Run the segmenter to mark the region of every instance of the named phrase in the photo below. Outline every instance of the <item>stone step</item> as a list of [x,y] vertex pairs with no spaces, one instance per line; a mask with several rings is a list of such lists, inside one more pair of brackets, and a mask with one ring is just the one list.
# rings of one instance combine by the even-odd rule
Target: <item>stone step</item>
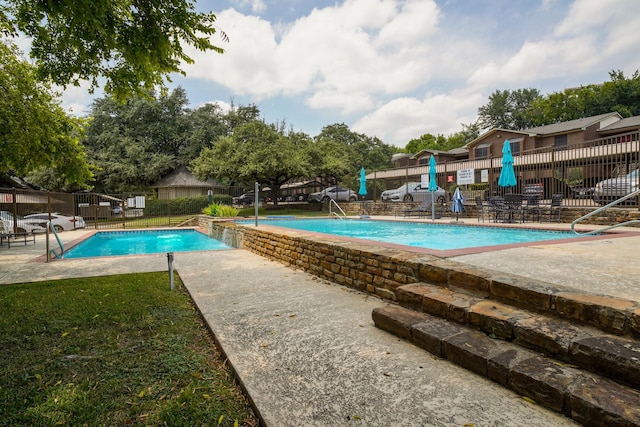
[[[640,391],[602,376],[559,361],[508,341],[491,338],[486,334],[468,326],[395,305],[375,309],[371,315],[377,327],[407,340],[437,356],[443,358],[531,399],[541,406],[560,412],[584,425],[595,426],[640,426]],[[605,343],[590,348],[600,350]]]
[[472,296],[435,285],[421,283],[408,285],[397,288],[396,292],[398,303],[404,307],[478,329],[490,337],[511,342],[520,346],[607,377],[640,390],[640,341],[630,337],[615,336],[590,326],[558,317],[513,307],[504,303]]

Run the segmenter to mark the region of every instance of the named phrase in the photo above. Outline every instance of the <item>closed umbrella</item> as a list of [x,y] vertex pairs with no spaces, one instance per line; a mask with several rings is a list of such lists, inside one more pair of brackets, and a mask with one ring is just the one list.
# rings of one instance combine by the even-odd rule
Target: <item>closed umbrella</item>
[[513,187],[517,185],[517,182],[514,170],[513,164],[514,160],[512,155],[510,142],[509,140],[505,140],[502,151],[503,155],[502,160],[502,168],[498,182],[499,187]]
[[361,196],[367,196],[366,181],[365,169],[361,167],[359,182],[360,180],[360,186],[358,194]]
[[435,192],[438,189],[436,181],[436,173],[437,175],[436,166],[436,161],[433,155],[430,158],[429,179],[429,183],[428,190],[431,194],[432,220],[435,220]]
[[464,197],[460,191],[459,187],[457,187],[452,198],[452,206],[451,208],[452,212],[456,213],[456,222],[458,221],[458,217],[459,213],[463,211],[463,209]]
[[[358,193],[364,200],[364,195],[365,197],[367,193],[366,184],[366,177],[364,168],[362,166],[360,173],[360,177],[359,179],[360,183],[360,187]],[[361,218],[365,217],[364,202],[365,201],[361,201],[362,214]]]

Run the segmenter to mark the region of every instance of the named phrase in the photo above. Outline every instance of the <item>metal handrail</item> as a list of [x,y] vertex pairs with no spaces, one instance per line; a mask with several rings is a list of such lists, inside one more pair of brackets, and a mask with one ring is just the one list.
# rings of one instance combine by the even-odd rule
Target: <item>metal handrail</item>
[[571,226],[571,230],[576,234],[583,235],[591,235],[600,233],[604,231],[631,224],[636,223],[640,223],[640,220],[631,220],[621,223],[610,226],[604,227],[590,232],[580,233],[575,230],[575,225],[579,222],[590,217],[599,213],[609,208],[619,204],[627,200],[636,196],[640,195],[640,189],[639,189],[620,198],[587,214],[580,217],[572,222]]
[[[46,249],[47,263],[49,260],[52,253],[57,259],[61,259],[64,254],[64,247],[54,227],[49,220],[46,227]],[[57,241],[60,248],[60,254],[56,253],[55,248],[50,249],[49,240],[49,230],[53,231],[53,233]]]
[[[334,215],[339,218],[342,219],[347,216],[345,212],[342,209],[337,203],[334,199],[329,199],[329,216]],[[342,216],[338,215],[338,213],[332,211],[332,205],[333,203],[342,214]]]

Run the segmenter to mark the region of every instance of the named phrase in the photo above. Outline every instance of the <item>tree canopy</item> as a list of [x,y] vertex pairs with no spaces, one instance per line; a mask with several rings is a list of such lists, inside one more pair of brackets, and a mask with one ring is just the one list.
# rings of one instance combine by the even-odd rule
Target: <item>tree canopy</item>
[[184,44],[205,51],[209,50],[222,53],[222,49],[212,44],[211,37],[216,31],[214,13],[197,13],[191,0],[161,0],[151,1],[129,0],[63,0],[51,1],[9,0],[0,7],[0,23],[3,34],[15,35],[21,32],[30,38],[32,43],[30,54],[35,60],[39,79],[49,79],[59,85],[78,84],[83,78],[91,82],[92,89],[98,86],[101,78],[105,79],[105,92],[114,94],[120,100],[133,93],[145,94],[159,86],[163,86],[171,73],[181,72],[181,62],[192,63],[193,59],[185,53]]
[[0,172],[24,176],[31,172],[50,168],[57,174],[59,185],[64,186],[81,185],[92,179],[91,167],[86,160],[84,148],[79,142],[83,132],[84,120],[68,116],[59,105],[51,88],[44,82],[38,80],[34,67],[22,59],[16,47],[9,44],[0,43],[0,86],[2,93],[0,104]]

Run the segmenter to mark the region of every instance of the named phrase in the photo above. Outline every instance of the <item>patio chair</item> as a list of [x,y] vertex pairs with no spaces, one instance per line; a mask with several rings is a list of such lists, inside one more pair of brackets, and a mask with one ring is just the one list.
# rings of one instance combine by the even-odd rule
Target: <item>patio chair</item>
[[[432,214],[433,192],[426,195],[425,200],[417,207],[413,209],[404,210],[403,214],[405,218],[413,216],[422,217],[430,215]],[[442,207],[435,207],[435,218],[442,218]]]
[[491,197],[488,202],[488,217],[494,221],[492,222],[496,222],[504,220],[505,206],[504,202],[504,198],[499,196]]
[[13,229],[7,226],[5,222],[0,220],[0,246],[2,246],[5,238],[7,242],[8,250],[11,246],[11,238],[17,239],[19,237],[24,238],[25,247],[29,238],[32,238],[35,245],[35,235],[29,236],[29,233],[25,232],[13,232]]
[[475,199],[477,217],[479,223],[481,218],[484,224],[485,210],[486,207],[481,197],[478,195]]
[[524,222],[523,198],[521,194],[506,194],[504,197],[504,205],[503,220],[507,222],[515,222],[517,218],[521,223]]
[[543,208],[543,215],[547,216],[550,222],[554,220],[557,222],[561,222],[561,211],[563,198],[563,194],[553,194],[551,200],[550,204]]
[[524,207],[525,213],[525,221],[536,217],[538,222],[542,221],[541,220],[541,213],[540,196],[537,194],[534,195],[530,195],[526,197],[526,206]]

